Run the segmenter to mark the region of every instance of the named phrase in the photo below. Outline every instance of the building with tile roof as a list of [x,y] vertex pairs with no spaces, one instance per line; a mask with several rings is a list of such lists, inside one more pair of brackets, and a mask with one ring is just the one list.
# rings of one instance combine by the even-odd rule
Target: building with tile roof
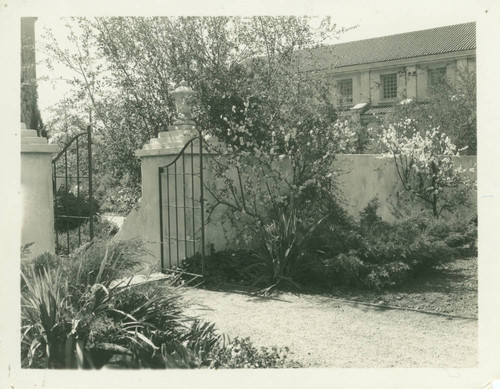
[[311,50],[307,54],[314,67],[311,71],[319,71],[328,76],[331,81],[332,100],[342,110],[358,111],[367,120],[367,116],[373,113],[380,115],[390,110],[396,104],[405,99],[423,102],[429,97],[429,89],[443,77],[453,80],[460,70],[476,71],[476,27],[474,22],[466,23],[411,32],[338,44]]

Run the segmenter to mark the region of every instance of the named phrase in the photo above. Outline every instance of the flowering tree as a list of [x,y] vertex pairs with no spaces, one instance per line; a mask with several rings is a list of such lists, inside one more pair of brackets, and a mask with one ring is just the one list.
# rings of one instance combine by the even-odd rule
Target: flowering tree
[[[409,118],[385,127],[380,140],[394,160],[396,169],[399,179],[407,193],[422,200],[430,206],[435,217],[439,217],[444,210],[451,211],[459,204],[467,204],[470,200],[470,191],[474,185],[466,175],[466,170],[455,163],[454,158],[459,156],[459,151],[447,136],[436,128],[431,128],[424,131],[418,131],[418,121]],[[471,167],[470,172],[475,171]]]
[[[77,20],[88,45],[96,49],[103,70],[96,75],[98,80],[84,90],[96,112],[105,145],[119,146],[121,159],[108,154],[117,163],[107,171],[120,170],[120,177],[127,171],[138,177],[131,153],[150,137],[167,130],[174,113],[170,90],[184,80],[196,93],[192,102],[194,121],[205,137],[216,137],[219,143],[206,143],[212,152],[216,186],[207,188],[214,198],[209,213],[223,205],[227,216],[245,228],[248,244],[276,241],[297,244],[310,228],[324,217],[336,196],[331,162],[339,151],[351,151],[357,136],[345,122],[336,122],[337,114],[330,100],[330,82],[327,68],[336,64],[319,64],[313,50],[320,45],[331,43],[340,30],[327,18],[320,20],[298,17],[190,17],[156,18],[102,18]],[[266,256],[280,269],[273,278],[274,283],[290,276],[288,264],[300,258],[304,251],[287,247],[280,252],[291,261],[275,260],[274,254]],[[277,228],[284,216],[287,228]],[[86,77],[80,78],[84,86]]]
[[453,79],[443,76],[437,79],[436,85],[429,86],[428,97],[424,103],[409,99],[403,104],[398,104],[388,116],[386,122],[392,123],[402,121],[408,118],[416,119],[421,127],[427,127],[438,128],[447,135],[456,146],[460,149],[462,154],[477,155],[477,130],[476,75],[474,71],[461,69],[456,71],[456,75]]
[[64,64],[75,73],[69,82],[74,88],[74,94],[93,109],[95,121],[94,127],[99,134],[103,160],[103,180],[117,188],[124,184],[136,193],[140,182],[140,165],[133,153],[158,132],[167,130],[175,113],[171,90],[183,80],[196,92],[197,126],[216,135],[220,140],[231,144],[234,133],[228,136],[225,119],[246,128],[246,137],[257,139],[260,144],[269,142],[272,131],[278,132],[277,123],[285,127],[296,126],[298,131],[321,116],[331,121],[337,117],[331,105],[323,103],[321,115],[314,112],[311,118],[301,118],[302,125],[297,125],[299,112],[289,113],[297,107],[298,97],[305,94],[309,85],[316,84],[316,90],[324,95],[328,93],[326,80],[316,75],[309,50],[325,42],[329,43],[341,30],[328,18],[313,23],[312,18],[291,17],[169,17],[135,18],[114,17],[110,18],[71,18],[67,20],[68,37],[72,44],[72,49],[61,48],[54,35],[48,34],[45,50],[50,54],[52,59]]

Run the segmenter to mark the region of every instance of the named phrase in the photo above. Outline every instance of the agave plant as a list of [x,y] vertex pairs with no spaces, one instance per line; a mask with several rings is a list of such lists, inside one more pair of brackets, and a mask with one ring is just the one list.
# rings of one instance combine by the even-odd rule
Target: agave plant
[[[183,300],[181,286],[174,286],[176,279],[168,283],[148,283],[137,285],[118,283],[111,287],[111,280],[120,276],[123,268],[119,261],[125,257],[131,258],[125,247],[102,245],[94,248],[86,247],[69,258],[61,261],[57,268],[51,268],[53,261],[36,261],[23,267],[22,278],[22,366],[41,368],[174,368],[223,367],[225,362],[218,361],[220,354],[227,354],[224,339],[215,329],[215,325],[184,315],[189,304]],[[84,273],[88,271],[94,272],[91,276]],[[37,262],[43,269],[36,267]]]
[[27,367],[33,366],[36,358],[37,367],[67,368],[78,367],[83,367],[86,354],[84,350],[81,334],[82,322],[74,312],[74,308],[69,301],[69,290],[67,281],[63,279],[61,272],[57,270],[39,272],[33,267],[27,267],[21,274],[24,284],[21,296],[22,328],[22,366]]
[[300,289],[300,285],[295,282],[295,277],[310,266],[310,260],[308,257],[310,240],[313,234],[323,221],[325,217],[312,221],[299,218],[296,208],[292,201],[289,206],[274,204],[271,213],[271,222],[259,229],[258,236],[259,245],[256,251],[256,255],[261,262],[251,266],[260,268],[261,276],[257,279],[256,284],[263,281],[272,284],[260,291],[265,294],[283,283],[288,283]]
[[[202,365],[219,338],[211,324],[201,323],[184,315],[185,306],[179,288],[168,284],[148,284],[133,286],[122,283],[110,288],[112,278],[119,276],[125,249],[114,246],[106,245],[99,262],[95,263],[99,249],[83,248],[80,257],[75,256],[70,259],[73,263],[53,269],[48,265],[41,270],[33,264],[24,266],[22,274],[22,367],[64,368],[87,368],[116,367],[139,368],[198,367]],[[89,269],[95,273],[91,276],[82,273]]]

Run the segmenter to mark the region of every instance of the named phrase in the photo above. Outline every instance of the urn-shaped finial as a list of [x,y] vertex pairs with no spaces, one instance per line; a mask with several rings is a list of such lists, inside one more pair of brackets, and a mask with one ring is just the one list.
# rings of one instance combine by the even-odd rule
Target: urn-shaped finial
[[192,118],[192,113],[189,99],[197,93],[189,87],[185,81],[182,81],[178,87],[173,91],[171,93],[174,99],[177,110],[176,120],[174,124],[189,124],[193,123]]

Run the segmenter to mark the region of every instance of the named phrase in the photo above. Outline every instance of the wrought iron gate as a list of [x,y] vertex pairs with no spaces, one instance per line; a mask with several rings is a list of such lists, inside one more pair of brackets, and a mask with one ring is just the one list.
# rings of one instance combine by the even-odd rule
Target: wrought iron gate
[[[92,178],[92,149],[91,126],[88,126],[86,132],[79,133],[70,140],[63,149],[52,161],[53,172],[52,176],[54,200],[54,217],[56,244],[56,253],[61,254],[67,254],[84,242],[92,240],[94,236],[94,227],[93,223],[94,209]],[[81,170],[86,171],[86,175],[81,174]],[[59,236],[66,234],[65,239]]]
[[[160,233],[161,267],[162,271],[180,267],[183,260],[197,255],[201,256],[201,274],[195,274],[204,276],[205,270],[205,228],[204,209],[202,139],[201,134],[188,141],[173,161],[167,165],[158,168],[159,191]],[[199,144],[195,146],[197,139]]]

